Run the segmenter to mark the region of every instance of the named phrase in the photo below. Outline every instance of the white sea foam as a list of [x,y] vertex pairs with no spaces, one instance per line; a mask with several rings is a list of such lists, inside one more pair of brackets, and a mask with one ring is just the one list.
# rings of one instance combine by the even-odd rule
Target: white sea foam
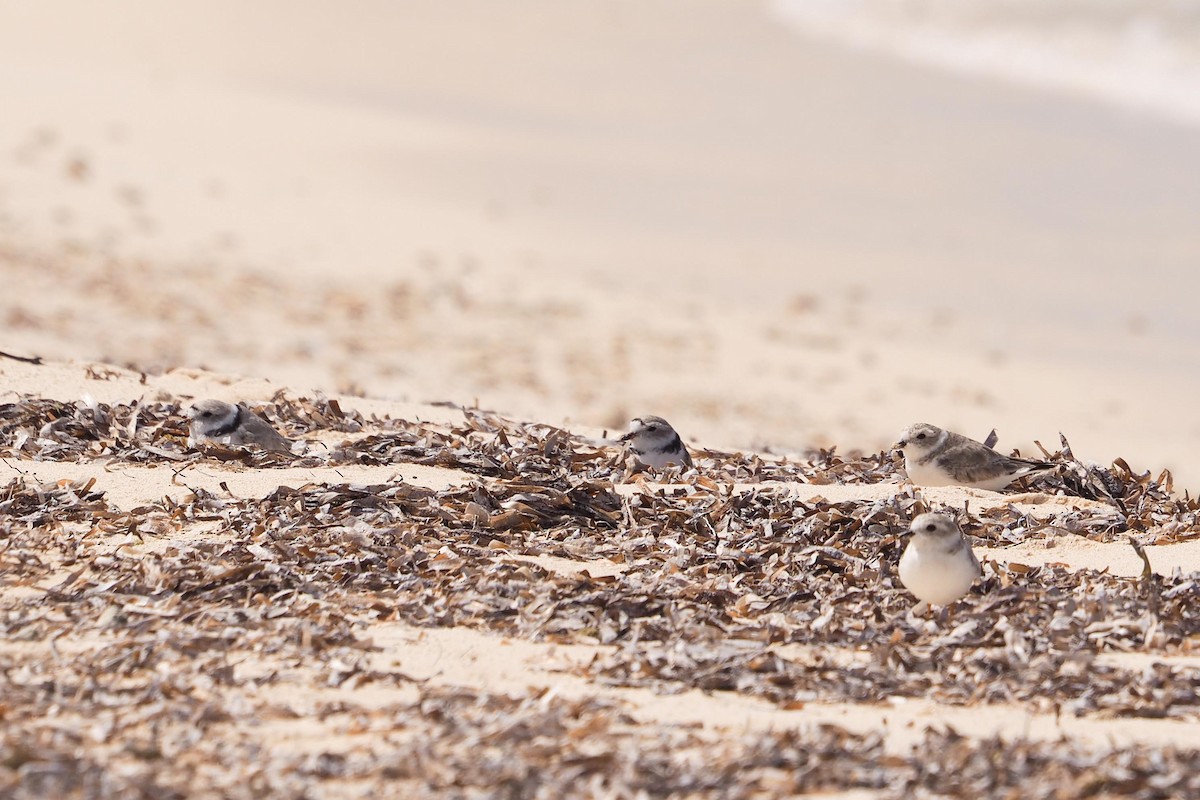
[[966,73],[989,75],[1074,93],[1200,125],[1200,0],[926,0],[772,0],[772,12],[806,33]]

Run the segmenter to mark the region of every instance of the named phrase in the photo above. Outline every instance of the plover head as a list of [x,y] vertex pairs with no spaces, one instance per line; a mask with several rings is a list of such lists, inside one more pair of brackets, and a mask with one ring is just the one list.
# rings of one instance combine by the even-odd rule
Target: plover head
[[899,450],[912,450],[920,452],[927,452],[938,444],[944,431],[936,426],[925,423],[916,423],[907,427],[900,435],[894,447]]
[[192,421],[191,425],[193,432],[205,436],[211,436],[235,423],[238,416],[238,406],[218,400],[209,399],[196,402],[188,411],[188,416]]
[[955,521],[947,515],[939,513],[923,513],[914,519],[910,526],[909,530],[917,539],[938,540],[950,539],[961,536],[961,532]]

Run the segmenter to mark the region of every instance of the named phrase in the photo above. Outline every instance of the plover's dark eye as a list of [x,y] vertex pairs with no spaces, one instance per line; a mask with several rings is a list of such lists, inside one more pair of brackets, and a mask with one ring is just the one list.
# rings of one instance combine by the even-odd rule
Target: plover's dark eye
[[935,531],[937,526],[931,523],[932,524],[927,525],[926,527],[926,531],[931,533]]
[[926,438],[926,434],[924,433],[920,433],[915,437],[919,440],[922,440]]
[[649,432],[655,432],[659,429],[657,425],[649,425],[651,426],[647,426],[646,430]]
[[210,418],[214,416],[214,412],[210,411],[203,411],[200,416],[206,419]]

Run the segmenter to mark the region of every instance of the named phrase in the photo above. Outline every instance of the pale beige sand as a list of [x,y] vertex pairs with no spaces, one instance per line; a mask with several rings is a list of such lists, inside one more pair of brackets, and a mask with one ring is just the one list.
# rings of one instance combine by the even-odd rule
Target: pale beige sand
[[694,0],[635,5],[442,3],[370,4],[352,18],[321,4],[127,3],[121,15],[87,3],[0,7],[0,254],[6,279],[6,346],[60,358],[96,358],[146,367],[205,366],[302,388],[349,389],[400,399],[473,401],[528,417],[612,427],[639,413],[664,413],[691,439],[716,446],[882,448],[904,424],[923,419],[979,437],[998,426],[1003,447],[1055,446],[1062,430],[1084,458],[1176,469],[1184,486],[1200,481],[1200,427],[1192,412],[1197,386],[1192,307],[1200,167],[1198,132],[1059,97],[958,78],[804,41],[748,4]]

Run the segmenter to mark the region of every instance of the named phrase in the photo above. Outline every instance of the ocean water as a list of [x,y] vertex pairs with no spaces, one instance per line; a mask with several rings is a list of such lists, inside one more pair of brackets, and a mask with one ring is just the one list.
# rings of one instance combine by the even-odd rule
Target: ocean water
[[858,47],[891,53],[914,61],[971,74],[991,76],[1084,96],[1133,109],[1149,112],[1192,125],[1200,125],[1200,0],[771,0],[772,13],[807,34]]

